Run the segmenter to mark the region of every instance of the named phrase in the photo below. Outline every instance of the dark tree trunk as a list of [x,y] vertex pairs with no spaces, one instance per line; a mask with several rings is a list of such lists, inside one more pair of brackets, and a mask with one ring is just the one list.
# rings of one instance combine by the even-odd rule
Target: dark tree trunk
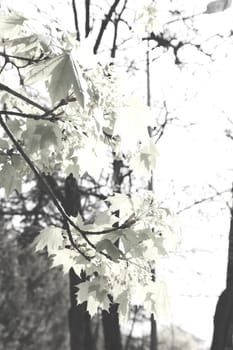
[[105,350],[122,350],[122,345],[120,329],[118,313],[117,311],[118,305],[116,304],[111,304],[110,307],[109,312],[105,311],[105,309],[102,313],[103,327],[105,346]]
[[69,318],[70,340],[70,350],[94,350],[92,339],[91,326],[91,322],[89,314],[86,310],[86,303],[81,304],[77,306],[77,300],[76,296],[77,290],[77,285],[82,281],[75,273],[73,269],[71,269],[69,274],[70,278],[70,303]]
[[150,350],[158,350],[157,331],[157,325],[156,321],[154,317],[154,314],[151,314],[151,333],[150,346]]
[[[104,334],[105,350],[122,350],[122,345],[120,328],[118,312],[117,313],[118,304],[111,303],[110,305],[109,312],[104,310],[102,313],[103,330]],[[113,181],[114,191],[120,193],[121,191],[121,187],[123,179],[121,172],[121,168],[123,167],[123,162],[120,160],[113,160]]]
[[211,348],[210,350],[229,350],[233,349],[233,207],[231,210],[231,219],[229,235],[228,258],[227,274],[226,283],[226,289],[222,293],[219,298],[217,304],[214,317],[214,329]]
[[[157,323],[155,319],[154,314],[151,314],[150,321],[151,328],[150,341],[150,350],[158,350],[158,344],[157,327]],[[152,269],[151,271],[152,281],[155,282],[156,280],[155,269]],[[151,177],[151,181],[149,185],[149,190],[151,185],[151,190],[152,188],[152,181],[153,179]]]
[[[69,318],[70,340],[70,350],[94,350],[92,334],[91,329],[91,320],[89,314],[86,310],[86,303],[81,304],[77,306],[77,298],[78,284],[86,280],[86,275],[84,271],[81,278],[75,274],[74,270],[70,269],[69,275],[70,281],[70,301]],[[81,213],[81,207],[79,191],[78,185],[76,180],[71,173],[66,179],[65,184],[65,196],[63,205],[68,215],[77,216],[78,213]]]

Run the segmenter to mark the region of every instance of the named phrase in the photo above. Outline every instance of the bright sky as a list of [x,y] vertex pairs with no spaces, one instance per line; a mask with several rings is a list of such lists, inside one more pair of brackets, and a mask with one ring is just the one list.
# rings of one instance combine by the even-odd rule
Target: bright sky
[[[163,185],[158,187],[159,193],[167,192],[168,201],[176,208],[180,201],[180,209],[199,199],[207,197],[216,192],[208,186],[211,185],[219,191],[231,188],[232,178],[232,166],[233,152],[232,141],[225,136],[225,130],[230,127],[227,118],[231,117],[233,110],[230,84],[232,80],[233,69],[232,64],[232,49],[221,42],[221,48],[215,52],[217,61],[204,67],[188,67],[182,72],[174,69],[168,57],[165,65],[162,58],[160,64],[155,64],[153,68],[153,91],[168,98],[168,107],[171,111],[175,106],[180,121],[187,125],[194,123],[194,125],[185,127],[173,126],[162,139],[159,146],[160,158],[158,162],[157,172]],[[212,315],[214,314],[217,297],[225,287],[227,253],[230,218],[224,200],[230,199],[229,195],[213,203],[208,203],[183,212],[179,217],[183,234],[183,239],[179,255],[167,261],[167,281],[172,303],[173,321],[205,340],[209,346],[212,335]],[[232,18],[233,8],[223,13],[206,16],[200,22],[203,35],[209,35],[214,26],[214,31],[224,32],[232,26]],[[186,92],[196,97],[187,102],[182,101]],[[188,185],[186,192],[181,190]]]

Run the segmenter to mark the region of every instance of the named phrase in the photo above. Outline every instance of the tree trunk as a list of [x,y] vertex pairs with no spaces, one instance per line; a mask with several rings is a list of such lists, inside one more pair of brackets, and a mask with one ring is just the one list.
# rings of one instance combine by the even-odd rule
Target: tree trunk
[[105,349],[108,350],[122,350],[122,346],[120,329],[118,313],[117,311],[118,305],[116,304],[111,304],[110,307],[109,312],[103,310],[102,314],[103,326],[104,337],[105,345]]
[[[71,268],[69,273],[70,285],[70,301],[69,318],[70,340],[70,350],[94,350],[91,329],[91,320],[89,314],[86,309],[86,303],[80,304],[82,305],[77,305],[77,298],[76,294],[78,289],[78,284],[86,280],[86,276],[84,272],[81,276],[81,278],[75,274],[74,270]],[[71,173],[66,179],[65,184],[65,196],[63,205],[68,215],[77,216],[78,213],[81,213],[81,207],[79,191],[78,185],[76,180]]]
[[227,272],[226,285],[226,289],[222,293],[219,298],[217,304],[214,317],[214,329],[211,348],[210,350],[228,350],[233,349],[233,207],[231,210],[231,219],[229,235],[228,258]]
[[[120,328],[118,312],[117,313],[118,304],[111,303],[110,305],[109,312],[103,310],[102,314],[102,318],[104,335],[105,349],[108,350],[122,350],[122,345]],[[123,179],[121,172],[121,169],[124,163],[120,160],[113,160],[113,181],[114,191],[120,193],[121,191],[121,187]]]
[[[146,63],[146,67],[147,87],[147,106],[150,107],[151,105],[151,92],[150,71],[150,43],[148,39],[147,42]],[[153,314],[151,314],[150,321],[151,328],[150,345],[150,350],[158,350],[158,345],[157,328],[157,324]],[[151,176],[149,181],[148,184],[148,190],[153,191],[153,172],[151,172]],[[152,272],[152,281],[155,282],[155,269],[152,269],[151,274]],[[151,137],[152,137],[152,132],[150,128],[149,127],[148,131]]]
[[70,278],[70,301],[69,318],[70,340],[70,350],[94,350],[93,346],[91,328],[91,322],[89,314],[86,310],[86,303],[81,304],[77,306],[77,300],[76,296],[77,290],[77,286],[82,280],[75,273],[73,269],[71,269],[69,274]]
[[156,321],[154,317],[154,314],[151,314],[151,333],[150,346],[150,350],[158,350],[157,331],[157,325]]
[[[151,328],[150,341],[150,350],[158,350],[158,344],[157,327],[157,323],[155,319],[154,314],[151,314],[150,321]],[[156,269],[152,269],[151,272],[152,277],[152,281],[154,282],[156,281],[155,270]],[[153,178],[151,176],[151,183],[148,185],[152,187],[152,182]]]

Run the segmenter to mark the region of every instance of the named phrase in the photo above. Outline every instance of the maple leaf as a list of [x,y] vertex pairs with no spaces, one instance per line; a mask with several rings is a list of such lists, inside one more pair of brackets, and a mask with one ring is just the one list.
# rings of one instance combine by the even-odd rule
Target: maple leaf
[[121,254],[120,250],[108,239],[104,239],[97,243],[96,248],[97,251],[101,251],[105,250],[106,251],[108,255],[110,255],[113,260],[113,261],[117,262]]
[[119,294],[117,298],[116,297],[115,302],[119,304],[118,309],[119,315],[120,313],[121,321],[123,322],[127,322],[129,318],[129,292],[128,290],[124,290],[121,294]]
[[82,73],[77,60],[76,54],[74,50],[69,53],[64,53],[60,55],[46,60],[37,64],[35,64],[26,71],[25,84],[33,84],[39,81],[44,80],[49,81],[48,88],[50,95],[53,104],[63,99],[66,99],[68,95],[71,88],[73,88],[74,93],[76,96],[77,100],[83,108],[85,108],[87,95],[86,89],[85,82],[82,76]]
[[85,270],[85,265],[86,261],[85,258],[80,255],[77,255],[77,252],[66,248],[65,249],[55,250],[57,251],[52,251],[52,267],[62,266],[63,273],[65,274],[69,272],[70,268],[73,268],[76,274],[80,276],[81,270]]
[[51,254],[55,251],[62,247],[63,245],[64,240],[62,235],[63,229],[58,227],[52,226],[51,226],[42,230],[36,238],[34,239],[33,244],[35,247],[35,251],[43,250],[46,246],[49,254]]
[[17,191],[21,192],[21,177],[19,176],[19,172],[17,172],[15,168],[11,165],[6,163],[6,165],[5,163],[0,171],[0,186],[4,188],[6,197],[8,198],[9,196],[13,191],[14,190],[19,190]]
[[147,179],[151,177],[151,171],[155,168],[157,153],[156,147],[153,143],[152,140],[149,140],[148,144],[147,144],[141,148],[139,152],[131,158],[129,162],[130,166],[130,168],[134,171],[134,175],[139,177],[146,178],[148,178]]
[[112,212],[118,211],[119,209],[119,217],[121,220],[121,222],[127,220],[133,213],[134,212],[131,200],[130,199],[127,195],[118,193],[115,193],[114,196],[108,197],[106,200],[106,202],[110,202],[110,206],[109,210]]

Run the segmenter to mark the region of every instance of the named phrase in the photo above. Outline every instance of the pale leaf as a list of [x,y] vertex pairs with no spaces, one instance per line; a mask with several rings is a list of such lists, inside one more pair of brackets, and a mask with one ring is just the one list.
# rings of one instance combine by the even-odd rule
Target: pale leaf
[[67,56],[63,54],[52,58],[47,59],[39,63],[33,65],[29,67],[26,71],[26,76],[24,82],[29,85],[31,85],[39,81],[44,80],[48,80],[48,79],[57,65],[64,60],[64,56]]
[[227,9],[231,6],[232,2],[232,0],[217,0],[210,2],[207,6],[207,8],[205,13],[210,14],[219,12],[223,11]]
[[128,290],[124,290],[116,299],[115,302],[118,303],[119,303],[118,310],[118,312],[120,316],[122,321],[124,322],[128,321],[129,317],[129,295]]
[[134,211],[132,205],[132,203],[130,199],[127,195],[123,194],[115,193],[114,196],[108,197],[106,201],[109,201],[111,204],[109,209],[113,212],[119,210],[120,214],[119,216],[122,220],[126,220],[132,215]]
[[121,150],[124,154],[136,150],[139,142],[143,144],[148,143],[149,137],[148,126],[153,125],[153,117],[151,112],[149,108],[136,100],[136,99],[132,97],[126,100],[126,105],[119,110],[119,114],[116,120],[113,132],[113,135],[119,136],[121,141],[120,144]]
[[86,84],[85,80],[83,78],[82,73],[80,67],[78,63],[78,59],[77,59],[75,50],[72,50],[69,57],[70,57],[71,67],[71,68],[73,72],[73,76],[72,83],[74,91],[75,94],[77,99],[82,107],[85,108],[87,95]]
[[14,167],[15,166],[13,166],[9,164],[4,164],[1,170],[0,171],[0,187],[4,188],[6,197],[8,198],[9,196],[13,191],[14,190],[19,190],[17,191],[21,192],[21,177]]
[[87,310],[89,313],[92,318],[97,312],[97,308],[98,309],[100,303],[99,302],[93,294],[93,293],[89,295],[88,300],[87,306]]
[[80,259],[80,254],[78,257],[76,252],[69,249],[59,249],[61,250],[53,251],[52,254],[52,267],[62,266],[63,271],[65,274],[69,272],[70,268],[74,269],[76,274],[79,275],[81,271],[81,270],[85,268],[83,264],[83,259]]
[[77,298],[77,302],[80,304],[88,300],[89,290],[90,282],[88,281],[86,281],[81,283],[76,287],[78,287]]
[[55,251],[56,251],[63,246],[63,244],[64,240],[62,235],[63,229],[58,227],[52,226],[51,226],[42,230],[38,236],[34,240],[33,244],[35,247],[35,251],[43,250],[46,246],[49,254],[51,254]]
[[53,103],[59,102],[61,100],[66,98],[69,94],[69,90],[73,87],[74,92],[76,96],[77,100],[84,109],[85,103],[86,94],[84,86],[85,86],[85,82],[82,76],[81,70],[76,59],[75,55],[71,52],[71,54],[65,53],[32,66],[27,70],[26,75],[25,83],[29,84],[33,84],[41,80],[49,81],[48,87],[51,99]]
[[20,14],[15,14],[8,16],[4,15],[0,16],[0,37],[10,37],[16,33],[22,25],[24,23],[25,19],[24,17],[19,15]]
[[140,149],[137,154],[132,157],[129,162],[130,167],[133,171],[135,176],[149,179],[151,176],[151,171],[155,168],[157,155],[156,147],[155,146],[151,140],[149,140],[148,144],[147,144]]
[[51,99],[54,104],[62,99],[64,99],[67,97],[73,81],[73,73],[71,69],[71,67],[69,55],[65,54],[64,54],[59,61],[56,66],[55,66],[51,76],[51,80],[49,86],[49,91]]
[[170,313],[170,307],[166,284],[162,280],[158,280],[155,282],[151,281],[148,287],[149,292],[147,293],[146,298],[144,304],[145,309],[156,314],[158,316],[159,320],[166,322],[171,319],[170,318],[171,314]]

